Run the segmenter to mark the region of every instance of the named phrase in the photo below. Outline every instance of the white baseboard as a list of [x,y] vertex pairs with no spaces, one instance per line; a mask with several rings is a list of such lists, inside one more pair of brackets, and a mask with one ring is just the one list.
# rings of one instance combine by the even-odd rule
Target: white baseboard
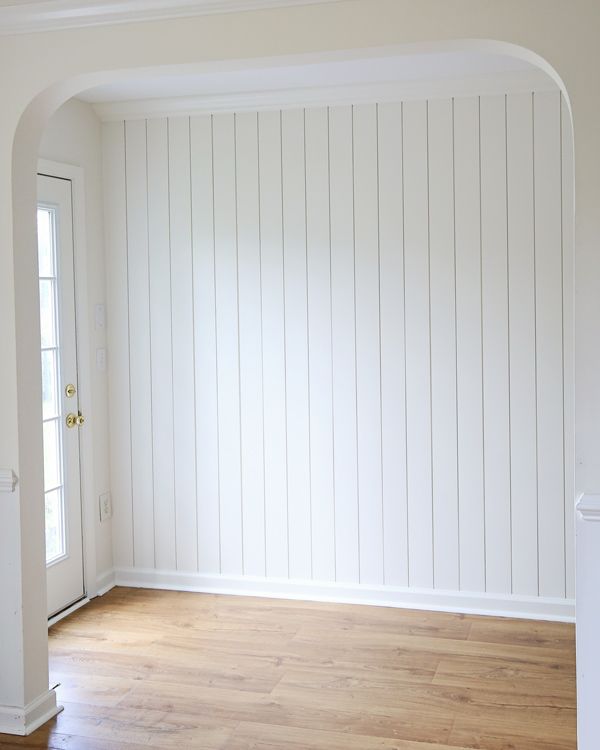
[[95,596],[102,596],[112,589],[115,585],[115,572],[112,568],[98,577],[96,583],[96,592]]
[[7,706],[0,706],[0,733],[25,736],[30,734],[61,711],[63,707],[56,704],[56,692],[52,689],[47,691],[23,708]]
[[449,591],[355,584],[294,581],[279,579],[209,575],[148,569],[122,568],[114,571],[115,585],[141,588],[177,590],[209,593],[370,605],[531,619],[575,622],[575,601],[566,599]]

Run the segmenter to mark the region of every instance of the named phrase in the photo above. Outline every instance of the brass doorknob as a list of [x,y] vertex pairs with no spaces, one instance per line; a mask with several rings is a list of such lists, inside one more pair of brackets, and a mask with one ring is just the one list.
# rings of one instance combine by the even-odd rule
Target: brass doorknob
[[84,424],[85,420],[84,416],[79,411],[78,414],[70,413],[66,416],[66,425],[68,428],[72,428],[76,426],[80,427]]

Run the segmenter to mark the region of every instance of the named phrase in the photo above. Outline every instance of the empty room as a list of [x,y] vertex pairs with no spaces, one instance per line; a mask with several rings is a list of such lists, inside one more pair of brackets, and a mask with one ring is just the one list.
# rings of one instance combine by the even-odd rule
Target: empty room
[[5,106],[0,126],[0,533],[0,748],[255,750],[597,750],[599,746],[600,628],[600,350],[596,331],[600,315],[600,147],[597,130],[600,11],[593,2],[445,0],[0,0],[0,88]]

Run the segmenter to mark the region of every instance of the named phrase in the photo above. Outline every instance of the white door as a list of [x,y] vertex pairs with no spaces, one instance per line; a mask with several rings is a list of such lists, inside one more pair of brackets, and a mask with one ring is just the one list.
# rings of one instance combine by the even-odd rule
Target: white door
[[84,597],[79,431],[83,422],[78,397],[75,303],[75,283],[72,202],[70,180],[38,175],[38,208],[37,212],[39,269],[43,415],[46,551],[48,604],[49,617]]

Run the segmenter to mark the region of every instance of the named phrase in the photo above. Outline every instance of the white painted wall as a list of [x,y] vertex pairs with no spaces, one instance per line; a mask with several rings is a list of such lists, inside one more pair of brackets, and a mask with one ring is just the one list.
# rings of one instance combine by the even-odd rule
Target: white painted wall
[[312,594],[363,597],[361,590],[382,601],[430,605],[569,617],[574,593],[571,428],[571,242],[566,220],[571,195],[568,116],[558,91],[386,103],[112,122],[103,125],[109,261],[112,479],[117,580],[134,584],[253,589],[254,579],[266,579],[281,593],[299,591],[294,582],[313,582]]
[[[567,91],[575,127],[576,225],[575,307],[576,419],[576,492],[597,493],[600,482],[600,344],[595,323],[600,316],[598,239],[600,235],[600,143],[596,134],[600,113],[600,96],[596,82],[600,61],[597,33],[600,8],[589,0],[530,0],[526,3],[481,3],[476,0],[421,0],[350,0],[328,4],[172,20],[166,36],[163,23],[131,23],[65,31],[4,36],[0,48],[0,67],[12,73],[0,79],[3,113],[0,122],[0,344],[4,360],[0,372],[0,468],[14,471],[19,480],[14,493],[1,493],[0,528],[4,531],[0,548],[0,663],[0,720],[10,716],[14,730],[31,729],[41,700],[46,696],[52,709],[54,694],[47,691],[48,680],[43,545],[43,510],[39,502],[43,484],[41,456],[39,334],[35,253],[35,175],[39,138],[55,108],[82,89],[128,77],[132,68],[158,73],[243,67],[266,63],[281,66],[282,55],[300,62],[321,60],[334,54],[363,57],[367,49],[380,53],[391,45],[409,53],[465,48],[507,52],[540,64]],[[578,746],[584,750],[596,750],[600,736],[600,715],[595,709],[600,687],[600,650],[596,639],[599,594],[594,575],[600,565],[599,546],[586,535],[579,538],[589,554],[580,555],[577,573],[580,604],[578,623]]]
[[64,104],[50,120],[43,136],[39,153],[42,158],[82,167],[84,171],[85,202],[86,247],[77,249],[86,252],[87,270],[88,329],[84,334],[89,337],[89,349],[92,361],[88,362],[88,369],[91,374],[91,388],[92,404],[80,404],[84,412],[88,409],[94,417],[86,423],[85,430],[92,433],[93,457],[93,467],[87,467],[93,475],[94,498],[84,497],[84,513],[93,515],[95,532],[96,562],[96,573],[101,585],[113,566],[112,551],[111,522],[99,523],[98,497],[103,493],[110,490],[110,474],[108,441],[107,373],[99,371],[96,366],[96,350],[106,347],[106,330],[95,326],[95,306],[106,302],[104,246],[104,226],[102,180],[102,144],[101,123],[89,104],[73,99]]

